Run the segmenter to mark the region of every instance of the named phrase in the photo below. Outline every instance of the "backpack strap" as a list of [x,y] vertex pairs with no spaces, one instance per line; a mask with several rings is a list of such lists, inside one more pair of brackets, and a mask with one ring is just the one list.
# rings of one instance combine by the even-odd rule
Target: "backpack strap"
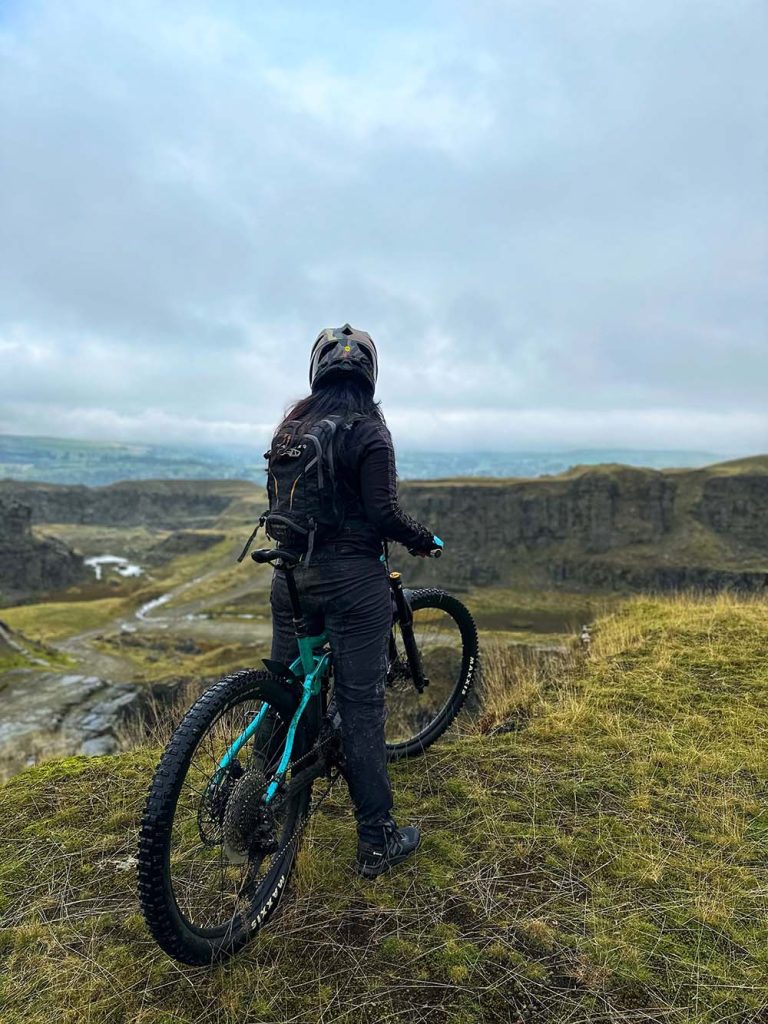
[[306,557],[302,561],[305,568],[309,566],[313,550],[316,531],[316,524],[314,519],[310,519],[310,529],[308,537]]
[[249,537],[236,561],[240,563],[243,561],[257,535],[260,528],[264,526],[266,517],[266,512],[259,519],[255,527]]
[[331,482],[334,487],[336,482],[333,447],[334,439],[338,424],[340,418],[326,418],[319,422],[322,424],[328,424],[330,431],[330,435],[325,449],[328,463],[328,468]]
[[310,461],[306,466],[306,472],[317,464],[318,486],[322,489],[324,481],[323,474],[323,449],[319,438],[314,433],[307,433],[302,437],[306,440],[311,440],[315,447],[316,451],[315,458]]

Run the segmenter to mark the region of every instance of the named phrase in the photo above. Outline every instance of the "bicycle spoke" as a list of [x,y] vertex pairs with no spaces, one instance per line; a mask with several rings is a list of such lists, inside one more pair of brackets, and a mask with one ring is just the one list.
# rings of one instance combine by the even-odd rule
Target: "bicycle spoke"
[[387,743],[396,745],[418,740],[441,714],[451,700],[460,682],[463,664],[463,639],[459,625],[449,613],[437,606],[413,610],[413,626],[414,638],[421,655],[424,674],[429,680],[429,685],[419,694],[412,678],[400,632],[396,632],[397,659],[387,691],[387,719],[385,730]]
[[[288,727],[275,709],[269,707],[262,726],[242,748],[219,780],[220,766],[226,753],[259,713],[263,702],[246,701],[236,705],[221,715],[209,728],[193,753],[176,808],[170,850],[172,887],[181,913],[193,927],[207,929],[225,926],[239,914],[247,911],[248,893],[267,872],[275,853],[260,857],[257,852],[248,854],[242,863],[233,863],[225,843],[224,829],[229,800],[238,799],[237,782],[248,775],[265,782],[272,776],[281,756],[280,734]],[[278,814],[275,821],[278,852],[290,842],[293,824],[281,820]],[[241,816],[252,814],[253,802],[262,799],[258,794],[241,796]]]

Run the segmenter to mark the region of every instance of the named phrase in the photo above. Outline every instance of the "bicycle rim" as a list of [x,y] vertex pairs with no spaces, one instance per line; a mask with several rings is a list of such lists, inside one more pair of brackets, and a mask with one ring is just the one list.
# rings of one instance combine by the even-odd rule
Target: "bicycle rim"
[[421,655],[424,672],[430,683],[422,693],[418,692],[412,679],[399,629],[395,630],[396,657],[390,667],[386,697],[387,713],[385,736],[388,746],[396,748],[406,746],[417,748],[430,742],[433,734],[442,732],[458,709],[457,697],[461,692],[467,672],[466,647],[461,625],[450,611],[436,603],[420,607],[418,598],[414,601],[413,620],[414,638]]

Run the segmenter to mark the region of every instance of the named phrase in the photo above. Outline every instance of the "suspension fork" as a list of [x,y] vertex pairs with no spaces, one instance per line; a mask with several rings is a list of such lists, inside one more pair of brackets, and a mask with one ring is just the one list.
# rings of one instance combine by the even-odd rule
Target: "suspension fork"
[[418,692],[422,693],[429,684],[429,680],[424,671],[421,655],[415,640],[413,629],[413,614],[403,588],[401,574],[393,571],[389,573],[389,580],[392,590],[406,654],[413,682]]

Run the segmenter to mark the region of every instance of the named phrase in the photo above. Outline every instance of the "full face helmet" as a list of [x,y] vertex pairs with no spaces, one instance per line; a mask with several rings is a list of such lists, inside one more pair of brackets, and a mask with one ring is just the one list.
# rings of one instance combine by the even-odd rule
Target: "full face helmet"
[[354,377],[368,385],[373,392],[377,381],[378,367],[377,351],[372,338],[365,332],[354,329],[348,323],[339,328],[329,328],[322,331],[314,342],[310,359],[309,380],[312,390],[322,381],[333,378],[342,379],[348,377]]

